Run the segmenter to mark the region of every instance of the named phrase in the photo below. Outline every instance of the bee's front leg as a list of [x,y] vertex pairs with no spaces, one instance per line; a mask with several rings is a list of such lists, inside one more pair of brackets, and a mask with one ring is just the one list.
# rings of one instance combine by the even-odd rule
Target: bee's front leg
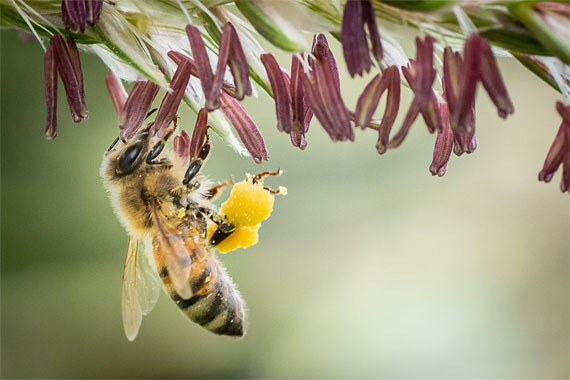
[[196,157],[192,159],[186,172],[183,181],[183,185],[188,185],[196,176],[199,172],[204,163],[207,159],[209,155],[211,148],[208,138],[203,145],[200,151]]
[[146,163],[150,165],[161,164],[168,160],[165,158],[159,159],[161,160],[156,160],[164,148],[169,138],[173,135],[177,128],[177,124],[178,116],[176,115],[173,120],[173,125],[165,134],[162,139],[157,142],[148,154],[146,158]]

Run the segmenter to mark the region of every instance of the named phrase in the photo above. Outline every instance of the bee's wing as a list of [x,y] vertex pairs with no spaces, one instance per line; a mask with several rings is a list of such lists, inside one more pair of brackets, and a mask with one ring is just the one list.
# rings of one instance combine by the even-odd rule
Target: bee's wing
[[147,315],[155,306],[160,295],[161,283],[158,273],[154,264],[154,260],[152,254],[152,243],[146,241],[144,245],[141,240],[140,244],[144,247],[139,248],[139,254],[137,255],[136,286],[140,308],[143,316]]
[[189,280],[191,265],[191,257],[184,243],[183,237],[180,232],[176,227],[170,225],[155,206],[151,206],[153,218],[159,232],[156,236],[153,242],[154,253],[163,255],[167,271],[177,293],[184,299],[188,299],[192,296],[192,292]]
[[143,315],[147,315],[155,306],[160,292],[160,280],[155,267],[149,259],[148,252],[145,252],[142,242],[135,240],[130,235],[129,238],[127,252],[123,273],[122,286],[122,314],[124,331],[129,341],[133,341],[137,335],[141,325]]
[[122,315],[124,331],[129,341],[133,341],[137,336],[142,320],[142,314],[136,284],[136,265],[138,250],[138,242],[133,242],[133,238],[129,236],[128,246],[127,251],[122,280]]

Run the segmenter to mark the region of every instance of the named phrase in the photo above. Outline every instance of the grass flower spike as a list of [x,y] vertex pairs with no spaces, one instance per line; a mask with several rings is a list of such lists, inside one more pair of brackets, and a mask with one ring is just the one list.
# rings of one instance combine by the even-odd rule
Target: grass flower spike
[[[292,0],[287,2],[264,0],[238,0],[231,2],[208,0],[145,0],[144,4],[130,0],[79,0],[45,1],[0,0],[0,14],[3,26],[31,31],[46,51],[44,61],[46,109],[45,138],[50,139],[57,137],[57,77],[61,77],[73,121],[79,122],[88,118],[79,53],[83,51],[97,55],[110,71],[105,80],[117,113],[120,138],[127,142],[140,129],[156,96],[163,90],[162,103],[149,131],[159,136],[165,135],[181,103],[200,116],[194,133],[181,132],[175,137],[176,153],[189,158],[196,147],[191,143],[208,129],[241,154],[252,157],[257,164],[270,158],[262,132],[241,102],[247,96],[273,96],[277,129],[287,134],[295,147],[306,149],[308,132],[314,116],[334,143],[354,141],[359,129],[377,131],[376,150],[383,155],[402,144],[419,115],[435,138],[433,161],[429,167],[430,174],[441,176],[446,172],[450,151],[459,156],[476,150],[476,96],[479,82],[495,106],[499,117],[506,118],[515,111],[495,55],[515,58],[562,96],[557,108],[562,115],[570,102],[570,6],[564,1],[486,1]],[[567,123],[565,116],[538,179],[548,182],[560,164],[566,169]],[[339,68],[354,77],[370,73],[371,78],[354,101],[342,97]],[[400,110],[400,95],[408,86],[414,95],[398,130],[392,131]],[[410,32],[416,35],[415,52],[408,55],[400,45],[399,38],[409,38]],[[345,63],[338,63],[329,44],[331,38],[339,41]],[[568,190],[568,170],[563,169],[563,192]],[[127,97],[122,82],[133,83]],[[286,54],[286,62],[279,62],[278,50]],[[385,106],[379,105],[385,92]]]

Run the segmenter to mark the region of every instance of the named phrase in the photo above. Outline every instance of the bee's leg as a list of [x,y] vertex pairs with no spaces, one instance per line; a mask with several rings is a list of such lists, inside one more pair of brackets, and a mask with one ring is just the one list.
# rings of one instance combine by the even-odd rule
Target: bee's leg
[[235,227],[228,221],[227,216],[218,214],[214,209],[206,207],[201,206],[197,208],[199,211],[217,225],[219,229],[226,231],[234,231]]
[[199,172],[202,166],[207,159],[209,155],[211,146],[210,147],[209,139],[207,136],[206,140],[197,156],[192,159],[186,172],[183,181],[183,185],[188,185],[196,176]]
[[225,215],[218,214],[215,210],[208,208],[204,207],[200,207],[199,210],[207,217],[215,223],[218,227],[210,239],[210,245],[215,246],[223,240],[232,234],[236,229],[234,225],[230,223]]
[[230,178],[219,184],[208,189],[206,193],[206,199],[211,200],[215,199],[215,198],[221,194],[221,190],[226,187],[234,184],[233,180]]
[[146,159],[146,163],[150,165],[164,163],[164,160],[155,160],[160,154],[169,138],[173,135],[177,128],[177,123],[178,117],[176,114],[173,120],[173,125],[166,133],[162,138],[162,139],[157,142],[148,154]]
[[207,226],[208,226],[206,217],[200,212],[198,212],[195,214],[195,218],[199,226],[199,231],[202,231],[202,234],[203,238],[206,238],[207,234]]
[[[252,177],[252,183],[255,184],[263,180],[265,177],[270,176],[278,176],[282,174],[282,170],[278,169],[274,172],[268,171],[263,172],[256,175]],[[263,186],[264,189],[272,194],[286,194],[286,192],[283,193],[281,192],[287,190],[285,189],[280,187],[277,191],[266,186]]]
[[210,244],[215,247],[232,234],[235,230],[236,229],[229,231],[225,231],[220,228],[218,228],[211,237],[209,241]]
[[276,190],[266,186],[263,187],[263,188],[270,193],[275,195],[280,194],[286,195],[286,192],[283,192],[283,188],[282,187],[278,187],[280,188]]
[[278,176],[282,174],[282,172],[280,169],[276,169],[278,170],[274,172],[268,171],[262,172],[254,176],[253,177],[252,181],[254,184],[259,182],[268,176]]

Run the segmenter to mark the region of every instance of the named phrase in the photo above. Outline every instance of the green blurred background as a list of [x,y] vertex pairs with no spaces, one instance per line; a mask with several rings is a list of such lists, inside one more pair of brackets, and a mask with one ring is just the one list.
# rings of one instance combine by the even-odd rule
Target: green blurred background
[[[1,349],[2,378],[109,378],[140,377],[289,378],[296,377],[451,378],[569,378],[569,201],[558,189],[559,173],[549,186],[535,180],[561,120],[554,110],[556,93],[513,61],[500,61],[517,112],[506,121],[501,121],[483,91],[479,91],[477,118],[479,146],[473,156],[452,157],[445,178],[433,178],[428,171],[434,139],[419,120],[402,147],[381,157],[375,151],[376,133],[357,131],[355,143],[332,143],[314,119],[304,153],[291,146],[289,137],[276,131],[273,101],[264,95],[245,104],[262,130],[272,159],[258,167],[214,138],[214,153],[203,172],[213,179],[242,178],[244,173],[282,167],[284,175],[267,183],[288,186],[289,196],[277,199],[273,216],[263,224],[257,246],[221,257],[248,303],[250,328],[243,341],[214,336],[189,322],[163,294],[155,310],[145,319],[136,342],[129,343],[122,332],[120,298],[121,278],[127,235],[114,216],[98,174],[103,152],[117,134],[116,116],[104,86],[105,67],[95,56],[82,55],[90,119],[76,126],[71,122],[61,83],[59,87],[59,136],[53,141],[44,140],[43,52],[37,43],[22,43],[15,31],[1,34],[1,158],[2,162]],[[365,82],[342,77],[344,101],[352,108]],[[195,116],[183,108],[180,124],[188,130],[194,125]],[[410,101],[410,92],[404,90],[400,120]]]

